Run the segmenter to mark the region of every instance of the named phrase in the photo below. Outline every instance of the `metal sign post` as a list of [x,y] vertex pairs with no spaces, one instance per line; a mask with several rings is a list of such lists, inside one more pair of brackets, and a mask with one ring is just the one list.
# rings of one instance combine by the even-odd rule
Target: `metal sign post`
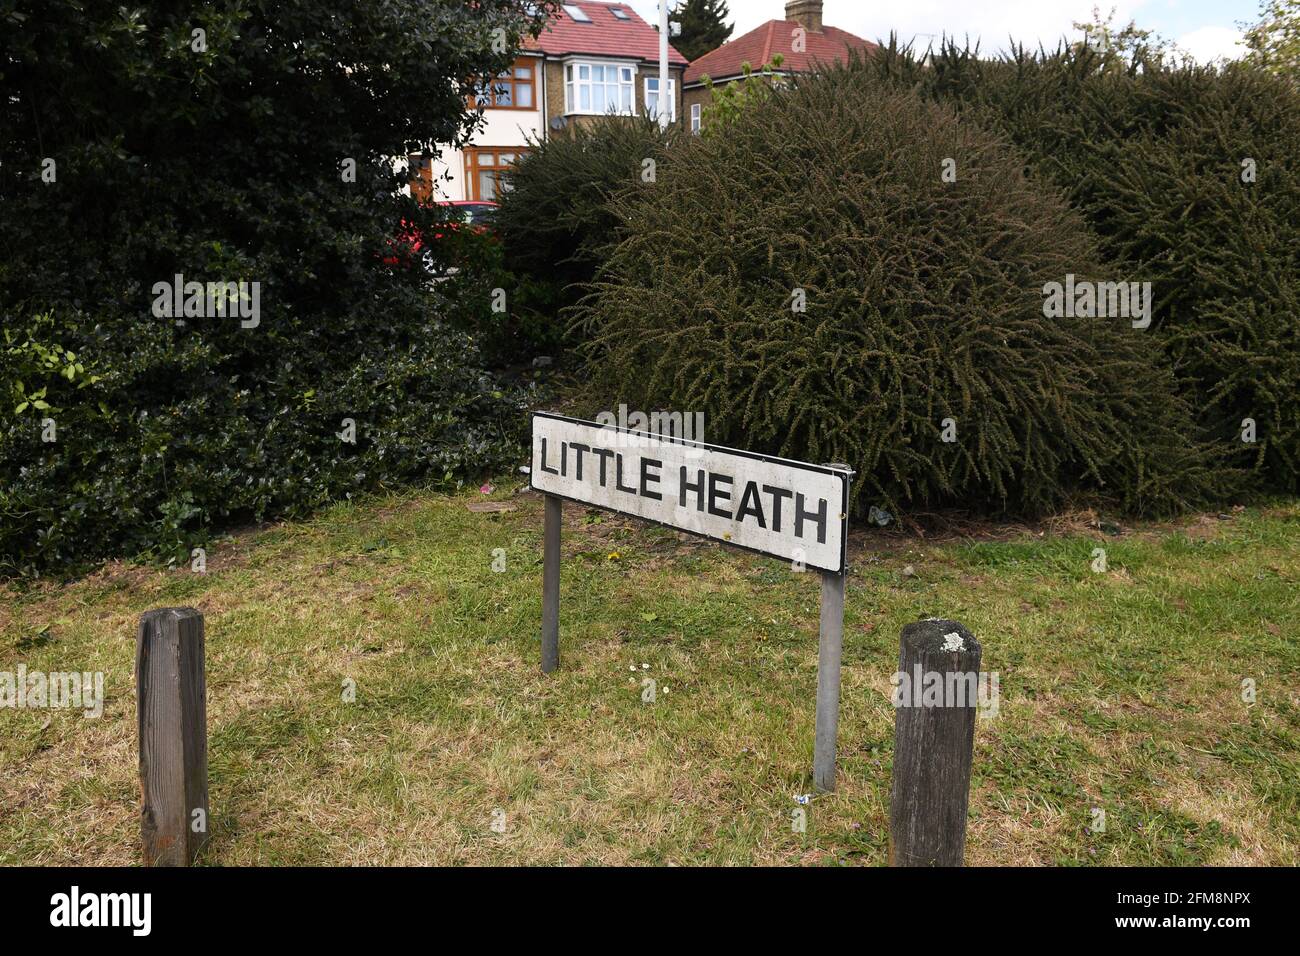
[[821,599],[814,753],[814,784],[819,790],[834,791],[846,566],[848,494],[854,472],[845,464],[815,465],[672,437],[593,423],[546,413],[534,414],[530,487],[544,495],[544,544],[541,652],[543,673],[552,673],[559,665],[559,595],[562,500],[572,501],[639,518],[820,571]]
[[[821,591],[814,759],[814,786],[827,793],[835,790],[837,738],[840,699],[843,616],[847,567],[846,563],[838,572],[821,571]],[[830,468],[841,470],[850,475],[854,474],[847,464],[829,464]]]
[[542,646],[542,669],[544,673],[552,673],[559,666],[559,609],[560,547],[562,520],[562,502],[558,497],[546,495],[544,501],[544,550],[543,573]]

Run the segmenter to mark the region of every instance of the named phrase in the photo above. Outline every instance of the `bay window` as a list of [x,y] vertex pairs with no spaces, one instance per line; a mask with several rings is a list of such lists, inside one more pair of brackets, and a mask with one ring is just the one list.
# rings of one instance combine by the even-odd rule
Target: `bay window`
[[611,64],[592,62],[572,62],[565,65],[565,92],[566,114],[599,114],[612,113],[631,115],[634,110],[634,82],[635,68],[629,65]]

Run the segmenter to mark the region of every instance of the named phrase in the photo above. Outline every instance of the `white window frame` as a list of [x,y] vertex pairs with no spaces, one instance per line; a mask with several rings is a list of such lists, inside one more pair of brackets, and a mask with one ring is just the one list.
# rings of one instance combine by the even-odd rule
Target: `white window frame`
[[[565,115],[603,115],[608,114],[632,116],[635,111],[635,83],[637,67],[624,61],[588,59],[567,60],[564,65]],[[628,105],[614,110],[599,110],[590,106],[585,109],[581,108],[581,94],[584,89],[588,91],[588,104],[595,104],[594,89],[596,84],[607,90],[612,85],[620,91],[619,100],[626,99]],[[594,68],[618,70],[617,81],[612,84],[606,80],[598,84],[594,83],[592,76]],[[584,68],[587,74],[585,78],[581,75]]]
[[690,129],[692,133],[697,134],[701,132],[702,128],[702,103],[693,103],[691,107]]
[[[657,73],[645,76],[643,87],[643,102],[652,117],[658,118],[658,111],[650,109],[650,85],[652,81],[657,87],[660,79]],[[668,80],[669,112],[669,122],[676,122],[676,80],[670,76]]]

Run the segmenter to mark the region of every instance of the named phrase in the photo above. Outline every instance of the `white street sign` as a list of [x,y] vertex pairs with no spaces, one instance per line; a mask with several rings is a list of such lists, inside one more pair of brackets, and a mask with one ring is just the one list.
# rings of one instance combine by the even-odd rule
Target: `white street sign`
[[838,573],[844,569],[850,472],[690,441],[655,436],[546,413],[533,414],[531,487],[539,492],[626,514],[823,571]]

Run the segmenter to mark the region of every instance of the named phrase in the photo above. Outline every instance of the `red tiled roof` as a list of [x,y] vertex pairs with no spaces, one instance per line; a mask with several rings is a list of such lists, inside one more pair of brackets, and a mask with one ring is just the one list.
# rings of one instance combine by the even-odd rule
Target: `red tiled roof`
[[[659,54],[659,35],[626,3],[577,0],[566,5],[579,7],[591,19],[590,23],[577,22],[560,8],[536,40],[526,38],[523,49],[540,51],[550,55],[586,54],[657,61]],[[669,44],[669,63],[675,66],[687,66],[687,60]],[[624,20],[613,15],[615,7],[625,11],[630,19]]]
[[771,20],[746,34],[727,43],[692,62],[685,73],[684,84],[696,83],[705,75],[716,80],[740,75],[746,61],[756,72],[777,53],[784,55],[780,72],[809,72],[815,64],[845,61],[849,49],[873,50],[878,45],[835,27],[824,27],[823,32],[806,32],[805,52],[792,52],[794,30],[801,26],[797,21]]

